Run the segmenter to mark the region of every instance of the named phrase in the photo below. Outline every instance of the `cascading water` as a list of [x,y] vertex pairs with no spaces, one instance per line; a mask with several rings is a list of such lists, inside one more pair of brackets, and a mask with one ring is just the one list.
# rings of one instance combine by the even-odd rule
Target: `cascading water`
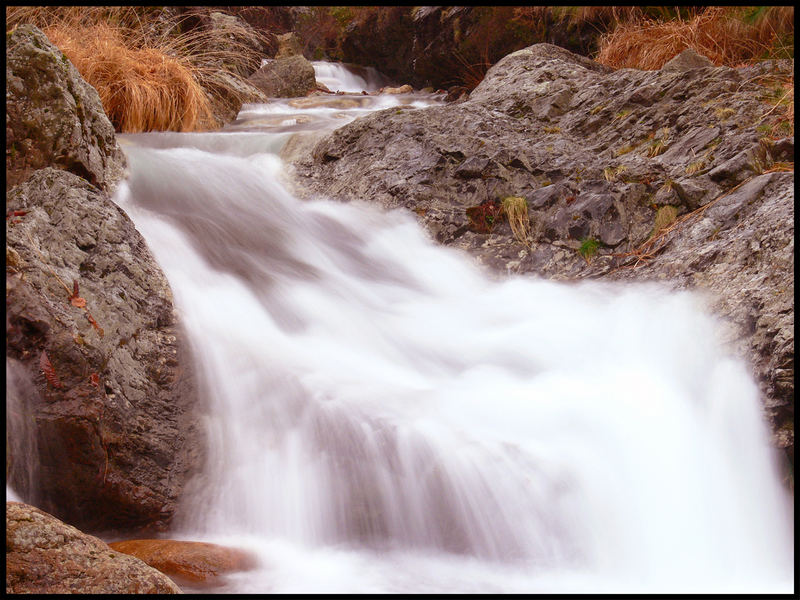
[[[655,286],[567,285],[525,277],[494,281],[457,252],[432,243],[409,215],[323,199],[301,202],[285,190],[279,150],[292,130],[342,123],[370,108],[361,105],[334,121],[324,107],[293,107],[285,102],[245,107],[236,124],[218,133],[123,135],[131,173],[115,198],[136,223],[169,279],[212,404],[207,419],[210,462],[183,505],[173,537],[206,540],[254,550],[262,562],[256,570],[229,575],[221,592],[791,592],[793,522],[788,499],[780,484],[759,412],[757,391],[745,369],[719,345],[715,324],[696,295],[669,293]],[[283,118],[289,113],[306,116],[306,121],[264,123],[264,115]]]

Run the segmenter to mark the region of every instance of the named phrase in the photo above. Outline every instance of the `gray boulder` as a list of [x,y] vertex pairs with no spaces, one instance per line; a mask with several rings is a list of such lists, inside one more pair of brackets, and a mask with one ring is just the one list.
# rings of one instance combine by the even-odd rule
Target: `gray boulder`
[[48,513],[23,503],[7,502],[6,513],[6,593],[76,594],[182,593],[177,585],[167,576],[135,557],[115,551],[102,541],[58,520]]
[[[553,45],[539,44],[510,54],[494,65],[465,102],[420,109],[392,108],[360,118],[319,139],[287,144],[285,157],[291,158],[299,193],[320,193],[343,200],[369,200],[387,208],[409,208],[436,241],[463,249],[498,274],[527,273],[560,280],[625,276],[668,280],[676,287],[694,287],[718,296],[717,313],[730,320],[740,339],[737,346],[758,379],[777,444],[793,457],[793,311],[787,312],[785,291],[792,289],[793,175],[775,177],[757,193],[751,187],[779,152],[762,139],[768,82],[791,78],[794,61],[766,61],[745,69],[699,68],[682,71],[612,70]],[[673,235],[652,239],[675,221],[712,204],[717,207],[740,183],[749,200],[739,204],[735,219],[721,219],[704,238],[690,237],[695,255],[705,255],[712,241],[723,239],[740,253],[716,252],[709,254],[702,277],[682,278],[676,276],[689,254]],[[507,195],[526,199],[532,234],[526,244],[515,238],[507,221],[479,224],[474,216]],[[774,225],[769,242],[751,249],[751,236],[762,211]],[[647,250],[656,247],[660,257],[646,269]],[[684,225],[682,235],[690,235],[691,227]]]
[[316,89],[316,80],[313,65],[301,55],[293,55],[273,60],[262,67],[247,80],[269,97],[296,97],[303,96]]
[[[37,397],[28,400],[27,412],[34,423],[38,454],[31,467],[36,473],[36,489],[28,490],[37,505],[63,519],[85,528],[165,525],[170,518],[190,467],[198,462],[199,447],[191,414],[196,399],[187,352],[181,345],[169,284],[128,216],[102,192],[77,175],[47,167],[7,193],[7,209],[20,216],[7,220],[7,264],[6,279],[7,359],[32,382]],[[22,432],[9,431],[12,462],[29,459],[14,452]]]
[[22,24],[7,35],[6,73],[7,87],[6,143],[7,147],[6,189],[23,181],[36,169],[46,166],[56,166],[81,176],[94,185],[106,190],[111,189],[123,176],[125,157],[117,143],[112,125],[105,113],[96,90],[84,81],[73,65],[63,54],[38,28]]

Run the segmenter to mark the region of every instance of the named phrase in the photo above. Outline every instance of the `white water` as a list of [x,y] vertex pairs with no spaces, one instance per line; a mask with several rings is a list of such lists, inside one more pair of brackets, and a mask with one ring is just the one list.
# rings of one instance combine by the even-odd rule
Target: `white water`
[[[791,592],[793,576],[793,516],[769,449],[756,389],[743,366],[727,355],[699,298],[646,286],[563,285],[526,277],[497,282],[482,274],[466,257],[431,243],[409,215],[325,200],[298,202],[281,184],[283,165],[276,154],[289,135],[282,125],[251,124],[245,134],[236,126],[214,134],[151,134],[123,137],[132,173],[115,198],[134,221],[167,274],[209,393],[209,460],[204,477],[193,484],[170,537],[210,541],[251,549],[260,557],[260,568],[229,576],[217,592]],[[269,114],[274,104],[244,109]]]

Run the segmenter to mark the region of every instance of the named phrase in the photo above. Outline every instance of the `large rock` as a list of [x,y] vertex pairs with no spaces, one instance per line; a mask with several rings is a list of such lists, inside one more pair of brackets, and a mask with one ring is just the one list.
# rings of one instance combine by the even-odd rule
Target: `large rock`
[[7,141],[6,189],[26,179],[33,170],[46,166],[57,166],[79,175],[98,187],[109,190],[122,177],[125,164],[125,158],[116,141],[113,126],[105,114],[96,90],[83,80],[73,65],[63,54],[41,31],[31,25],[21,25],[7,35],[6,73],[7,87]]
[[255,556],[240,549],[202,542],[159,539],[138,539],[113,542],[108,545],[114,550],[137,557],[152,567],[179,580],[213,585],[221,574],[251,569],[257,564]]
[[294,97],[303,96],[316,89],[316,80],[313,65],[301,55],[294,55],[273,60],[263,66],[247,80],[269,97]]
[[113,550],[98,538],[82,533],[75,528],[34,507],[19,502],[7,502],[6,517],[6,593],[91,594],[181,593],[179,588],[170,578],[133,556]]
[[[83,528],[164,524],[169,520],[190,467],[198,462],[199,446],[191,414],[196,399],[187,354],[181,346],[169,285],[130,219],[107,195],[76,175],[48,167],[35,172],[29,180],[7,193],[7,209],[20,215],[7,221],[7,245],[14,260],[6,262],[7,358],[33,382],[37,397],[27,399],[29,417],[34,420],[37,447],[35,503],[43,509]],[[12,454],[11,461],[25,459]]]
[[[628,269],[640,278],[669,278],[676,287],[698,287],[718,296],[717,312],[731,320],[741,338],[738,345],[760,383],[777,444],[793,457],[793,311],[787,302],[793,288],[793,175],[774,177],[768,186],[741,188],[748,201],[739,203],[734,217],[722,219],[703,238],[689,233],[690,222],[684,228],[692,243],[683,251],[674,235],[648,271],[638,251],[663,226],[711,203],[740,184],[751,187],[774,157],[794,151],[792,140],[772,143],[761,141],[769,86],[792,76],[793,61],[769,61],[744,69],[702,67],[679,71],[612,70],[553,45],[540,44],[512,53],[493,66],[466,102],[416,110],[408,108],[388,109],[360,118],[324,137],[307,153],[298,151],[310,143],[287,144],[287,153],[292,153],[298,191],[312,191],[344,200],[368,199],[387,208],[410,208],[435,239],[470,252],[480,262],[498,273],[534,273],[547,278],[573,280],[588,277],[617,277]],[[480,224],[474,218],[508,195],[525,198],[532,231],[526,244],[514,238],[508,222]],[[709,253],[701,276],[680,279],[674,275],[692,252],[701,256],[720,238],[737,251]],[[755,225],[766,214],[773,225],[768,241],[751,247],[751,235],[768,233]]]

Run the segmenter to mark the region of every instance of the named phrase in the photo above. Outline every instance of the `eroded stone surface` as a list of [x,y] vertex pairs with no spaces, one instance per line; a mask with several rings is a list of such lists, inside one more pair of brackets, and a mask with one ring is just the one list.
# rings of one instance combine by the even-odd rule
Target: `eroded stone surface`
[[17,258],[6,274],[7,358],[26,373],[38,396],[27,400],[38,440],[36,504],[58,517],[85,528],[167,523],[191,466],[198,464],[201,449],[192,411],[197,401],[187,352],[180,344],[181,332],[174,315],[170,286],[130,219],[107,195],[76,175],[48,167],[37,171],[28,181],[7,193],[7,210],[25,214],[6,221],[7,244]]
[[36,169],[48,166],[56,166],[79,175],[100,188],[110,190],[122,177],[126,159],[117,143],[112,125],[105,113],[96,90],[82,79],[77,70],[56,46],[38,29],[30,25],[20,25],[7,35],[6,74],[7,100],[6,134],[7,138],[6,189],[23,181]]
[[[793,153],[793,142],[763,142],[760,128],[771,105],[763,100],[770,86],[791,76],[794,61],[767,61],[742,69],[709,66],[695,60],[689,69],[649,71],[623,69],[615,71],[553,45],[540,44],[511,53],[493,66],[467,101],[422,109],[391,108],[360,118],[320,139],[311,136],[287,145],[284,156],[292,161],[298,193],[319,193],[342,200],[367,200],[388,208],[411,209],[434,240],[466,250],[497,275],[529,273],[561,280],[606,277],[655,278],[708,291],[717,298],[715,308],[736,329],[737,346],[758,379],[777,444],[793,457],[793,308],[788,304],[793,288],[793,173],[766,177],[760,174],[772,161]],[[730,218],[720,218],[701,236],[692,221],[669,236],[657,259],[644,268],[640,252],[655,232],[658,209],[671,205],[679,219],[712,203],[704,218],[708,219],[734,199],[744,197]],[[506,221],[485,233],[471,223],[466,209],[507,196],[523,197],[527,201],[531,228],[529,244],[515,240]],[[582,256],[582,244],[589,239],[601,244],[595,256]],[[687,269],[699,256],[705,257],[690,278]]]
[[173,593],[181,593],[176,584],[167,576],[135,557],[113,550],[98,538],[83,533],[43,511],[23,503],[7,502],[6,509],[6,593],[90,594]]

